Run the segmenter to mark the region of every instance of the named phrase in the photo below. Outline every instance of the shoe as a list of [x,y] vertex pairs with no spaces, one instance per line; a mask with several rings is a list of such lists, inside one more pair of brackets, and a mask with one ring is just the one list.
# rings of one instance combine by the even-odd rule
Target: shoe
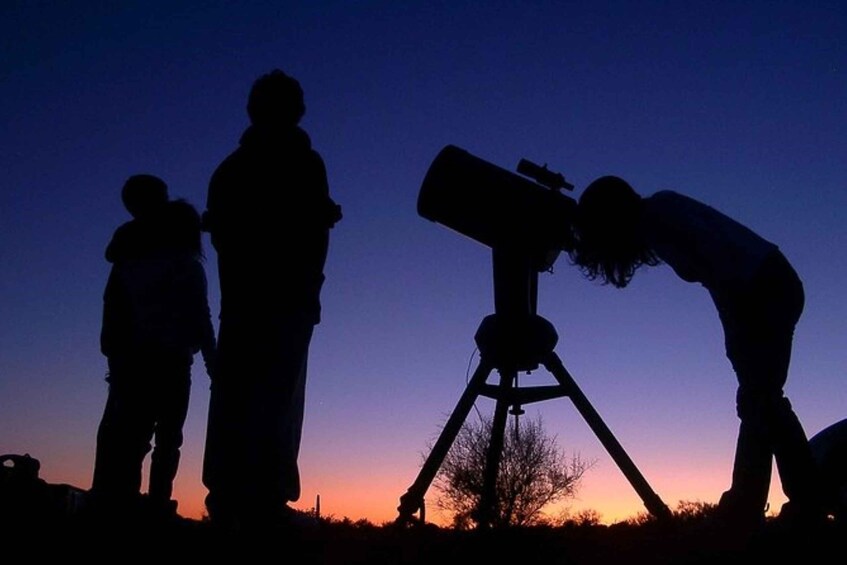
[[301,528],[312,528],[319,525],[319,519],[308,513],[294,509],[286,505],[281,512],[282,520],[291,526]]
[[300,511],[285,505],[280,508],[267,509],[263,512],[254,512],[255,525],[260,528],[281,529],[298,529],[302,530],[316,528],[319,524],[318,519],[306,512]]
[[729,549],[746,548],[765,529],[765,508],[757,510],[748,503],[744,503],[732,491],[727,491],[721,497],[718,503],[708,515],[699,529],[713,544]]
[[748,501],[740,497],[734,492],[730,490],[723,493],[714,512],[714,520],[724,522],[734,528],[738,528],[751,531],[758,529],[765,524],[765,514],[766,506],[763,505],[757,509],[756,504],[752,504]]
[[172,499],[164,500],[148,497],[144,498],[144,511],[149,519],[156,522],[168,522],[176,520],[178,516],[177,512],[178,502]]

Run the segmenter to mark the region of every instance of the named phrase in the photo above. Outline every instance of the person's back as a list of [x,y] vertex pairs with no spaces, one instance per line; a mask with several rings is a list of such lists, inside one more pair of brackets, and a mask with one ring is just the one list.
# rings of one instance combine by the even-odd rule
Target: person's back
[[[251,124],[241,137],[239,147],[218,166],[210,182],[204,222],[218,255],[223,310],[222,316],[232,313],[241,314],[259,307],[276,312],[307,311],[316,323],[319,319],[319,295],[328,248],[329,230],[340,217],[339,207],[330,198],[324,162],[318,152],[313,149],[308,134],[297,125],[303,112],[290,91],[295,88],[287,77],[271,74],[263,78],[267,86],[252,90],[250,107]],[[289,112],[273,112],[266,107],[291,106]]]
[[221,296],[220,354],[210,402],[203,480],[209,491],[206,501],[210,517],[216,521],[274,519],[286,510],[285,502],[299,499],[300,490],[297,460],[302,422],[308,349],[314,326],[320,322],[320,299],[329,240],[329,229],[341,218],[340,209],[330,197],[323,159],[312,147],[308,135],[298,125],[305,109],[299,83],[279,70],[260,77],[252,87],[248,102],[249,125],[235,150],[216,169],[210,181],[204,223],[217,253]]
[[101,508],[122,512],[138,510],[142,462],[155,436],[150,472],[149,499],[154,509],[172,512],[176,505],[170,500],[182,442],[182,428],[187,412],[190,387],[190,370],[195,352],[202,350],[208,371],[215,352],[215,339],[208,305],[205,273],[201,262],[199,214],[186,201],[173,201],[156,208],[155,214],[142,214],[118,229],[109,246],[107,255],[113,262],[104,297],[101,349],[108,361],[109,396],[98,432],[95,468],[92,490]]
[[177,200],[169,203],[160,220],[159,235],[166,243],[144,252],[121,257],[114,263],[111,278],[123,301],[121,309],[128,327],[125,346],[132,355],[165,355],[188,360],[214,340],[207,297],[207,281],[200,254],[199,241],[200,227],[199,216],[189,203]]
[[760,266],[778,251],[778,247],[737,221],[708,205],[671,190],[662,190],[643,198],[643,228],[647,242],[663,261],[674,270],[679,277],[689,282],[698,282],[708,289],[716,300],[721,301],[728,294],[749,283]]

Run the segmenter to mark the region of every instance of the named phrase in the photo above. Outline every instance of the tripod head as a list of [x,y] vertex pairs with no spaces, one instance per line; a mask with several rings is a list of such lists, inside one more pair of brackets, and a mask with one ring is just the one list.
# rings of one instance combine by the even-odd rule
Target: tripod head
[[453,145],[447,145],[434,159],[423,181],[418,198],[418,212],[423,217],[446,226],[492,248],[495,314],[484,322],[477,334],[477,343],[482,354],[489,357],[498,368],[528,370],[537,369],[539,358],[553,350],[558,337],[552,326],[537,315],[538,272],[550,270],[561,251],[573,248],[572,227],[577,202],[560,191],[574,188],[562,175],[523,158],[519,161],[516,174],[483,160]]

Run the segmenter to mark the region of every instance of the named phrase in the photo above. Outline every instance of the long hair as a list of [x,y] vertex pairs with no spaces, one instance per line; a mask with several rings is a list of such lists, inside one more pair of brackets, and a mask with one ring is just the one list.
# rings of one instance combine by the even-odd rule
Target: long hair
[[628,285],[636,270],[643,265],[654,266],[661,262],[645,240],[639,225],[643,203],[641,198],[627,182],[615,176],[604,176],[593,181],[585,190],[579,200],[574,228],[575,246],[568,252],[572,263],[579,267],[587,278],[622,288]]
[[168,202],[168,214],[166,218],[166,228],[168,232],[168,243],[171,248],[195,254],[200,258],[204,258],[202,246],[201,217],[194,206],[184,199],[178,199]]

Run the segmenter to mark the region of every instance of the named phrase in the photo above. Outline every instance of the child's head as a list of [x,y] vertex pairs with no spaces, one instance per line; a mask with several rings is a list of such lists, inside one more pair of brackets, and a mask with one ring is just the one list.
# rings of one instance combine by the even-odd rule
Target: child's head
[[168,201],[168,187],[163,180],[153,175],[144,174],[130,176],[123,186],[121,196],[126,210],[136,219],[145,217],[161,209]]
[[617,287],[625,287],[641,264],[656,265],[658,260],[646,244],[638,224],[641,220],[642,200],[639,194],[623,179],[613,176],[603,176],[592,182],[585,190],[579,199],[577,217],[574,226],[576,244],[574,250],[570,252],[571,259],[591,279],[600,279]]
[[249,94],[247,110],[251,122],[255,125],[282,126],[296,126],[305,112],[305,108],[303,92],[299,82],[279,69],[276,69],[259,77],[254,83]]

